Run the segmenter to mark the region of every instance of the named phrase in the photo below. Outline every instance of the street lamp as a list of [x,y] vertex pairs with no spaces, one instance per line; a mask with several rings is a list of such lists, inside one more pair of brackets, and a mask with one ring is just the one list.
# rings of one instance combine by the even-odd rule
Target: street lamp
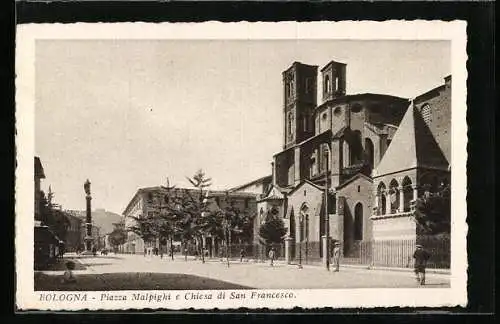
[[301,212],[299,218],[300,225],[299,238],[299,263],[298,268],[301,269],[302,269],[302,250],[303,232],[303,226],[304,216]]
[[325,258],[326,262],[326,268],[328,272],[330,270],[329,239],[330,241],[329,225],[328,202],[328,165],[330,161],[330,157],[331,153],[330,148],[328,144],[325,145],[325,146],[327,157],[325,165],[325,238],[326,236],[325,243],[325,249],[326,253]]
[[[208,189],[202,201],[202,208],[201,217],[204,218],[207,214],[206,210],[208,201],[208,196],[209,194]],[[205,238],[205,234],[202,234],[201,241],[201,253],[202,263],[205,263],[205,246],[204,242]]]
[[224,225],[224,231],[226,250],[226,257],[227,267],[231,266],[230,265],[230,255],[229,257],[230,251],[230,246],[229,248],[231,236],[230,229],[230,224],[229,217],[227,209],[229,205],[229,194],[226,190],[225,196],[226,210],[225,208],[224,215],[224,221],[223,219]]

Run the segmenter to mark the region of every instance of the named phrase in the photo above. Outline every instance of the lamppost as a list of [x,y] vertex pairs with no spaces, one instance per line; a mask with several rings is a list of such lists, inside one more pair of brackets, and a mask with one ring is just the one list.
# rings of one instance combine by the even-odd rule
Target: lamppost
[[225,240],[226,250],[226,257],[227,267],[231,266],[230,265],[230,255],[229,257],[230,251],[230,241],[231,237],[230,228],[230,224],[229,217],[227,209],[229,202],[229,194],[226,190],[225,196],[226,200],[226,209],[224,212],[224,218],[223,223]]
[[325,176],[325,195],[324,193],[325,199],[325,235],[326,239],[325,240],[325,254],[326,252],[325,258],[326,268],[328,272],[330,269],[330,258],[329,251],[330,253],[329,245],[330,237],[329,228],[329,224],[328,201],[328,189],[329,185],[328,176],[328,165],[330,162],[330,158],[329,158],[331,154],[330,148],[328,144],[327,144],[323,147],[325,147],[326,151]]
[[303,234],[304,228],[303,230],[304,217],[303,213],[300,213],[299,220],[300,224],[299,239],[299,263],[298,268],[300,269],[304,268],[302,266],[302,248]]
[[[208,201],[208,196],[209,192],[207,191],[202,201],[202,208],[201,217],[204,218],[207,214],[206,210]],[[203,232],[201,239],[201,251],[202,263],[205,263],[205,235]]]

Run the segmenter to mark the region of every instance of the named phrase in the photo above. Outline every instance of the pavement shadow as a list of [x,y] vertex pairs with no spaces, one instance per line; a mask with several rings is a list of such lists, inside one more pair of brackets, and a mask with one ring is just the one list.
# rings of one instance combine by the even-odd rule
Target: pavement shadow
[[68,268],[66,268],[66,264],[68,261],[72,261],[75,265],[74,271],[75,270],[85,270],[88,268],[82,263],[74,258],[65,258],[61,259],[57,259],[54,263],[43,266],[36,267],[34,270],[37,271],[64,271]]
[[77,282],[73,283],[62,283],[62,275],[50,275],[42,273],[35,273],[34,278],[34,291],[101,291],[105,290],[109,291],[118,290],[203,290],[246,289],[253,289],[249,287],[214,279],[198,276],[179,273],[118,273],[96,274],[80,274],[76,275]]
[[87,263],[87,266],[93,267],[96,266],[105,266],[114,265],[114,263]]
[[71,257],[74,259],[86,259],[90,258],[103,259],[120,260],[121,260],[125,259],[123,257],[115,256],[111,256],[95,255],[97,256],[89,255],[79,255]]

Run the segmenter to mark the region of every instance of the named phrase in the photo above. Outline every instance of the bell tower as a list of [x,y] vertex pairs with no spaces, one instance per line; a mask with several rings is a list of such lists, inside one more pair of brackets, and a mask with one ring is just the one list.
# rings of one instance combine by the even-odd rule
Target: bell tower
[[326,66],[321,69],[323,88],[322,94],[322,98],[323,102],[342,96],[346,94],[346,64],[334,61],[330,61]]
[[284,108],[283,106],[284,126],[284,135],[283,148],[285,149],[298,143],[314,135],[314,130],[313,111],[317,103],[317,66],[308,65],[298,62],[294,62],[290,68],[283,72]]

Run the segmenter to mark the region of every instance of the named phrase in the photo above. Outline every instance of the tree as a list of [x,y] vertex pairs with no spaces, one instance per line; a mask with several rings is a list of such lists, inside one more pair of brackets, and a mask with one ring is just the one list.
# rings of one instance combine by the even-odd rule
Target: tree
[[[174,236],[180,239],[183,243],[185,252],[187,252],[188,242],[195,240],[201,254],[201,259],[204,264],[204,254],[203,237],[206,233],[212,222],[210,215],[211,214],[207,207],[207,200],[205,188],[211,186],[211,179],[206,177],[205,173],[199,169],[192,178],[186,177],[195,189],[176,189],[172,187],[168,188],[167,193],[169,202],[160,209],[164,210],[160,214],[159,225],[160,233],[164,233],[172,239]],[[187,253],[185,253],[185,260],[187,260]]]
[[441,187],[439,191],[435,193],[426,192],[422,197],[418,198],[415,204],[415,220],[417,223],[418,229],[421,234],[432,235],[446,233],[450,233],[451,217],[451,193],[449,185]]
[[134,220],[133,224],[128,227],[127,230],[132,232],[138,235],[144,242],[148,242],[157,237],[158,227],[154,219],[150,217],[145,217],[141,215],[137,217],[133,216],[128,216]]
[[207,218],[211,212],[208,208],[208,198],[203,191],[203,190],[211,185],[211,178],[207,178],[203,170],[199,169],[192,178],[186,178],[196,189],[193,191],[187,191],[187,203],[185,206],[185,211],[187,211],[188,217],[191,221],[191,229],[195,240],[197,240],[201,257],[202,263],[205,263],[204,254],[205,247],[204,246],[204,237],[207,231]]
[[280,218],[274,217],[267,217],[265,223],[260,227],[259,232],[261,239],[263,239],[265,244],[268,245],[274,243],[281,243],[283,236],[287,233],[283,222]]
[[40,219],[44,225],[46,225],[57,235],[60,240],[65,241],[68,229],[70,226],[70,222],[66,213],[59,209],[55,207],[59,205],[53,204],[54,194],[49,185],[49,190],[46,196],[43,191],[41,191],[40,208]]
[[116,227],[109,235],[109,241],[113,248],[116,250],[118,246],[119,246],[125,243],[127,238],[127,234],[125,230],[124,229],[120,227]]

